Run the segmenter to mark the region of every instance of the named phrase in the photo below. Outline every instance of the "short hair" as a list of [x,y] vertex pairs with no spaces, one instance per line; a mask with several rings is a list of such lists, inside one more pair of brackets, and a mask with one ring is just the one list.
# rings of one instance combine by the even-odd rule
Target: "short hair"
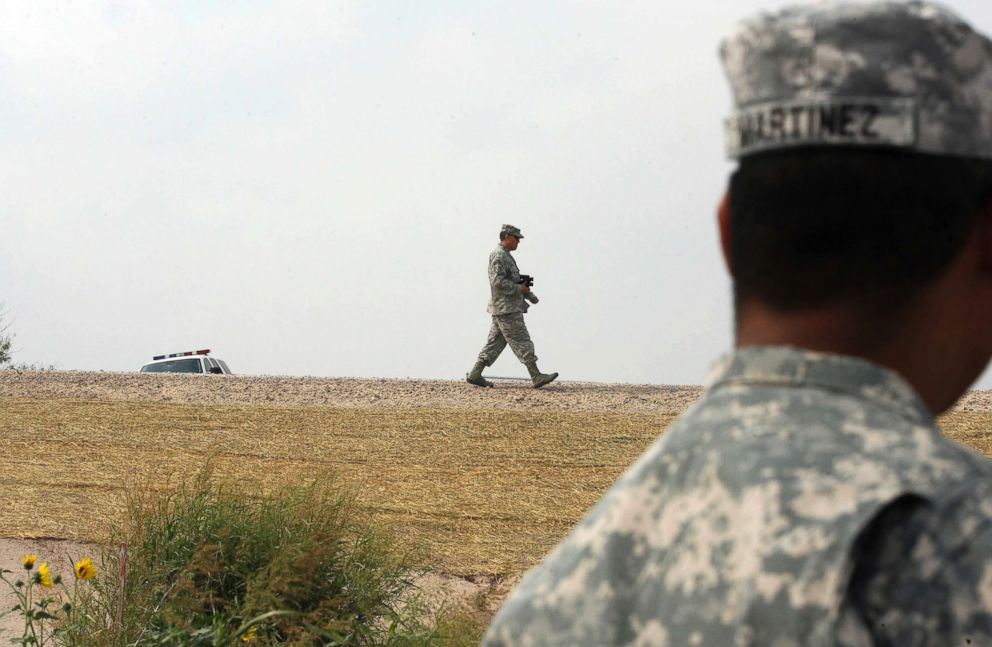
[[500,241],[504,240],[507,236],[513,236],[519,240],[520,237],[515,234],[512,232],[504,230],[501,230],[499,236]]
[[971,235],[980,212],[989,205],[992,194],[992,162],[881,149],[827,148],[795,148],[743,157],[729,184],[730,255],[734,270],[734,302],[737,310],[752,299],[780,311],[795,311],[819,306],[844,304],[876,314],[897,312],[910,305],[919,288],[940,276],[958,256]]

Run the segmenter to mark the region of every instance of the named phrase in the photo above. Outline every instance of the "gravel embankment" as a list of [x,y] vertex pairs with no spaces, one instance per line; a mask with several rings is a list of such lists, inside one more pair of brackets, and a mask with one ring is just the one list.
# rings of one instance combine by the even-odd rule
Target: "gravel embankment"
[[[449,409],[537,409],[571,411],[621,411],[633,413],[680,413],[699,397],[702,388],[690,385],[644,385],[591,383],[560,381],[540,390],[533,389],[526,381],[499,381],[495,389],[481,389],[459,381],[259,376],[224,376],[65,371],[24,371],[0,370],[0,397],[43,399],[85,399],[168,402],[187,404],[243,404],[289,406],[322,406],[368,408],[435,407]],[[955,407],[955,411],[974,412],[992,411],[992,390],[968,392]]]
[[963,412],[988,412],[992,411],[992,390],[973,390],[965,394],[954,407],[952,411]]
[[449,409],[544,409],[570,411],[670,412],[683,410],[698,398],[701,388],[694,386],[599,384],[561,381],[539,390],[522,381],[499,381],[494,389],[481,389],[460,381],[255,376],[229,376],[60,371],[12,371],[0,371],[0,397],[44,399],[86,399],[170,402],[188,404],[243,404],[289,406],[321,406],[371,408],[435,407]]

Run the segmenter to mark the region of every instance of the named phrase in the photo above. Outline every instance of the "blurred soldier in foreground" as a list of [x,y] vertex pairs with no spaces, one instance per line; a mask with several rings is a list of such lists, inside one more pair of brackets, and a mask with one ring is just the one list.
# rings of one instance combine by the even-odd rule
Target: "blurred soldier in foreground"
[[522,277],[510,252],[516,250],[523,235],[518,228],[504,223],[499,234],[500,242],[496,249],[490,254],[488,272],[491,294],[487,311],[492,315],[492,323],[488,338],[473,368],[465,380],[471,384],[482,387],[493,387],[482,375],[484,368],[493,364],[508,343],[516,356],[527,368],[535,388],[541,388],[558,378],[558,373],[544,374],[539,371],[534,346],[527,330],[523,315],[529,309],[528,301],[535,305],[540,301],[530,289],[531,277]]
[[942,437],[933,416],[947,410],[979,375],[992,355],[992,44],[944,8],[924,2],[876,2],[865,4],[810,3],[745,21],[724,41],[721,52],[738,110],[727,122],[729,153],[740,161],[718,215],[723,252],[734,281],[736,349],[716,365],[705,395],[628,470],[544,563],[526,576],[495,619],[484,642],[488,645],[796,646],[801,645],[992,645],[992,467],[987,459]]

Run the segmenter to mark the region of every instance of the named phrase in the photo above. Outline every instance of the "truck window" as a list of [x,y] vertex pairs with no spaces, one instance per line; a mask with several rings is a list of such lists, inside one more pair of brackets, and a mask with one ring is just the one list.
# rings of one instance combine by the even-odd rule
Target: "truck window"
[[170,360],[147,365],[141,368],[141,372],[168,372],[191,373],[203,373],[204,371],[199,358],[182,358],[180,359]]

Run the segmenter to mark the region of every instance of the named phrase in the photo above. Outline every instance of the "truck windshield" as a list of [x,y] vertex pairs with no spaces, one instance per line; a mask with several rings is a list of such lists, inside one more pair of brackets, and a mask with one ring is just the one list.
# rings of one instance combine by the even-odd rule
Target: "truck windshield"
[[167,372],[190,373],[202,373],[203,371],[199,358],[183,358],[146,365],[142,367],[140,372]]

